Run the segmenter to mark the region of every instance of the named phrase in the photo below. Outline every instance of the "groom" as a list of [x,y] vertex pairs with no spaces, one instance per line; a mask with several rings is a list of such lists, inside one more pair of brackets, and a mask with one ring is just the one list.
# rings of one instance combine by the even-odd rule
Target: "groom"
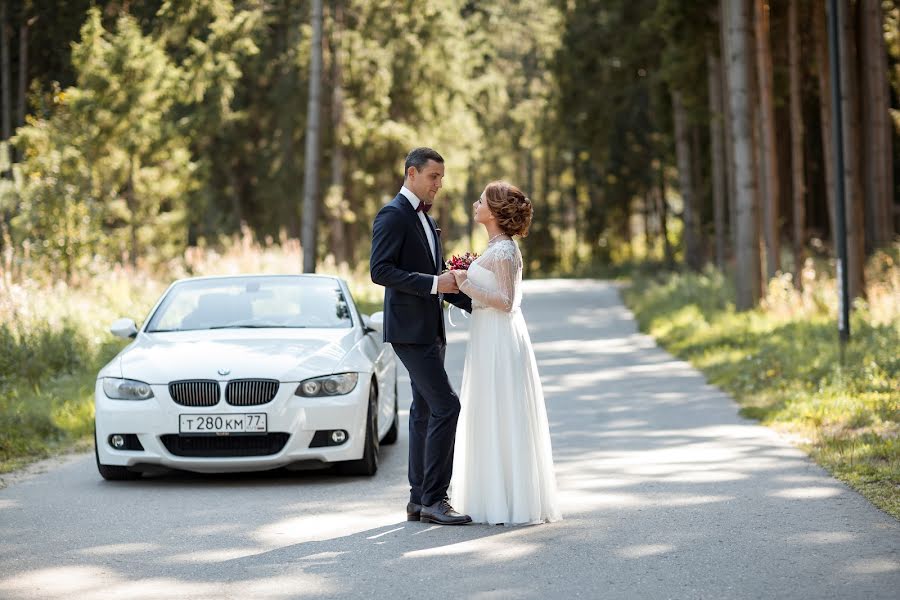
[[446,339],[441,299],[445,300],[471,313],[471,299],[460,293],[451,272],[441,274],[443,261],[439,230],[432,218],[427,215],[444,176],[444,160],[435,150],[423,147],[413,149],[406,158],[404,183],[398,195],[380,210],[374,221],[370,266],[371,281],[385,287],[384,312],[384,341],[389,342],[410,374],[412,394],[409,422],[410,441],[408,474],[411,490],[407,513],[408,520],[450,525],[471,523],[471,517],[455,512],[448,502],[447,492],[451,478],[456,427],[460,409],[459,398],[453,390],[444,367]]

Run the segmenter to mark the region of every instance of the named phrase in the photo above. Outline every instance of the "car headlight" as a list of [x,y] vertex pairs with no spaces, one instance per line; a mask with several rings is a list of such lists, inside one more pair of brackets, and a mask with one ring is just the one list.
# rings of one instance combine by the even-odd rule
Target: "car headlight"
[[294,393],[298,396],[311,397],[334,396],[347,394],[355,388],[358,380],[358,373],[343,373],[328,376],[309,379],[301,382]]
[[103,378],[103,390],[107,397],[120,400],[145,400],[153,397],[154,395],[149,384],[136,380],[116,378]]

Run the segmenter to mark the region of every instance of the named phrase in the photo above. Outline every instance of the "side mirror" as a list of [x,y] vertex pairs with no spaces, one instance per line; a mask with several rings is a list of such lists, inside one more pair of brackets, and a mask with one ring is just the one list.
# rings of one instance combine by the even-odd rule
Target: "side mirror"
[[384,319],[384,315],[383,311],[379,311],[368,317],[367,325],[376,331],[383,332]]
[[120,318],[111,324],[110,330],[113,335],[123,338],[134,338],[138,331],[134,321],[129,318]]

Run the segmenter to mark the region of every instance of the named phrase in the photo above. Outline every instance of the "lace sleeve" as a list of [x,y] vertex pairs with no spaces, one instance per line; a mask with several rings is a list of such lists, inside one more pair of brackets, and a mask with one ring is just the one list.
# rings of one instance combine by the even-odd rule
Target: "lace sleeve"
[[496,290],[486,289],[475,284],[471,280],[466,279],[460,289],[463,293],[487,306],[506,312],[512,312],[515,296],[515,290],[519,261],[517,249],[514,243],[505,243],[501,242],[478,264],[493,273],[498,285]]

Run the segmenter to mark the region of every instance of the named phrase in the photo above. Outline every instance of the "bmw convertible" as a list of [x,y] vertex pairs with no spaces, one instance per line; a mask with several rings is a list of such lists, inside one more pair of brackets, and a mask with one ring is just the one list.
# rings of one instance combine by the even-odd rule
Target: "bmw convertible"
[[129,318],[118,319],[111,327],[112,334],[134,340],[98,373],[95,391],[95,456],[100,475],[107,480],[136,479],[144,472],[171,469],[210,473],[264,470],[278,468],[303,469],[333,466],[350,475],[373,475],[377,469],[380,444],[392,444],[398,439],[397,361],[391,346],[382,342],[383,313],[366,316],[358,311],[346,283],[341,278],[319,275],[250,275],[183,279],[173,283],[157,302],[140,328]]

